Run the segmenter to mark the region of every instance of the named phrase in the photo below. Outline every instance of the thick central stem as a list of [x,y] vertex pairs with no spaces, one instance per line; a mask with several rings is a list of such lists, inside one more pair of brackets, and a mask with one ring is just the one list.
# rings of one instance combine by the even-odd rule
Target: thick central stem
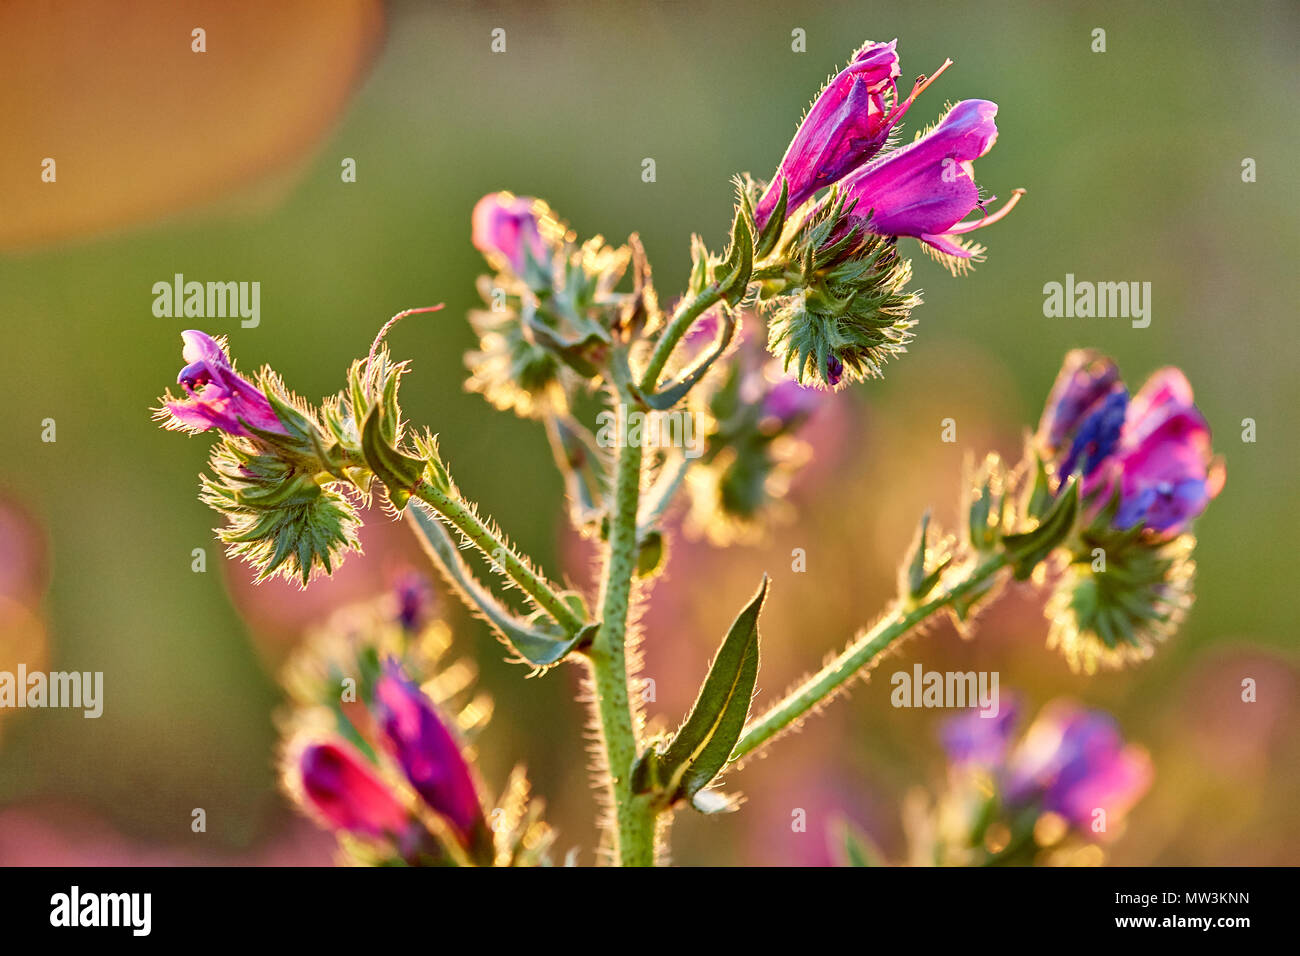
[[[623,866],[653,866],[655,815],[647,800],[631,793],[631,770],[637,755],[637,739],[629,697],[626,657],[626,636],[631,586],[637,558],[637,524],[643,451],[637,442],[625,442],[618,454],[612,506],[609,516],[609,544],[602,582],[600,631],[588,652],[591,663],[597,711],[608,765],[610,793],[617,824],[617,858]],[[624,402],[619,414],[625,414],[627,406]]]

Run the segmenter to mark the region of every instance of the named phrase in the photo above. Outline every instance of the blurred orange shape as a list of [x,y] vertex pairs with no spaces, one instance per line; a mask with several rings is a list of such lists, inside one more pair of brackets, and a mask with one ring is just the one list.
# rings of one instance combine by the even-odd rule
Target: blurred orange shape
[[289,169],[326,135],[381,44],[384,19],[380,0],[279,0],[275,3],[231,2],[227,0],[124,0],[110,4],[0,3],[0,123],[6,146],[0,156],[0,250],[9,250],[113,230],[207,203],[232,190]]

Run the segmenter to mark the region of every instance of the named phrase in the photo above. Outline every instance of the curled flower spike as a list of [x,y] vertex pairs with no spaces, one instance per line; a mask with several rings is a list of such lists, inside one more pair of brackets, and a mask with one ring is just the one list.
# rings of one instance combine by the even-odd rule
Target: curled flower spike
[[176,379],[184,391],[184,397],[174,398],[168,392],[156,416],[166,428],[197,433],[216,428],[235,436],[252,437],[247,425],[266,432],[288,433],[263,392],[235,372],[226,350],[224,339],[215,339],[200,331],[188,330],[181,334],[184,342],[183,357],[187,364]]
[[364,837],[377,838],[400,837],[410,824],[410,816],[385,784],[351,746],[341,740],[312,744],[303,749],[297,764],[306,805],[331,828]]
[[1068,440],[1107,397],[1117,392],[1127,393],[1119,377],[1118,368],[1112,360],[1093,351],[1078,349],[1068,353],[1046,403],[1036,435],[1036,441],[1047,456],[1053,456],[1070,446]]
[[375,688],[374,715],[385,736],[387,745],[413,787],[423,800],[452,826],[463,846],[468,848],[486,834],[486,824],[475,786],[459,745],[436,711],[433,704],[415,683],[406,678],[396,661],[388,660]]
[[[958,260],[978,258],[982,251],[955,238],[1003,219],[1025,191],[1016,189],[1009,201],[995,213],[985,214],[974,178],[973,162],[991,149],[997,139],[996,104],[986,100],[964,100],[955,105],[934,128],[910,144],[887,152],[848,177],[842,187],[845,197],[856,202],[855,215],[868,217],[867,229],[880,236],[916,238],[942,255]],[[982,215],[975,220],[962,221],[978,208]]]

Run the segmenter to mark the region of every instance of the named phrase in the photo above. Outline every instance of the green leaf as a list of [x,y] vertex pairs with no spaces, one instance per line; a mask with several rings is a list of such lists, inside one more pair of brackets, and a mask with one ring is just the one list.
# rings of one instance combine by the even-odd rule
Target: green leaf
[[756,680],[759,662],[759,615],[768,590],[769,580],[765,574],[760,588],[747,606],[737,616],[714,659],[689,716],[664,750],[648,749],[634,768],[632,783],[634,790],[642,794],[656,789],[669,805],[683,799],[691,800],[715,779],[729,759],[747,718]]
[[869,867],[886,865],[884,856],[877,846],[863,833],[847,820],[842,819],[833,824],[834,840],[837,844],[845,865],[849,867]]
[[703,378],[715,361],[725,353],[734,335],[736,327],[734,316],[728,313],[723,316],[713,351],[687,371],[676,382],[650,394],[646,394],[634,389],[635,396],[651,409],[662,411],[671,409]]
[[543,669],[557,663],[575,649],[584,646],[593,639],[600,624],[590,624],[571,637],[560,637],[532,624],[511,612],[474,576],[447,528],[421,505],[410,509],[409,514],[428,555],[470,609],[478,612],[504,642],[529,664]]
[[421,459],[410,457],[395,449],[384,435],[389,430],[385,425],[381,405],[376,405],[367,416],[362,433],[362,452],[367,464],[382,483],[387,487],[390,500],[395,508],[401,510],[410,498],[412,490],[423,475],[426,463]]
[[733,222],[731,244],[726,260],[715,268],[714,276],[720,291],[729,305],[736,306],[745,296],[752,272],[754,255],[752,232],[743,212],[738,210]]
[[783,229],[788,200],[788,180],[783,176],[778,201],[768,221],[757,237],[755,244],[755,256],[760,259],[766,258],[774,249]]

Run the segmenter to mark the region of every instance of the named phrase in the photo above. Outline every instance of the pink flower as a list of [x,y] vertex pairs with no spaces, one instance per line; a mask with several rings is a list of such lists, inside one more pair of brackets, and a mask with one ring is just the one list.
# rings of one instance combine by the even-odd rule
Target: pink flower
[[[1016,190],[1010,200],[995,214],[985,214],[974,178],[973,161],[988,153],[997,139],[996,104],[985,100],[964,100],[953,107],[934,129],[913,142],[880,156],[848,177],[842,186],[847,200],[856,202],[855,215],[870,218],[866,228],[879,236],[911,236],[950,256],[969,259],[975,253],[955,237],[992,224],[1007,214],[1024,191]],[[964,222],[965,217],[979,208],[980,218]]]
[[287,432],[264,393],[236,373],[221,340],[216,340],[201,331],[189,330],[182,333],[184,343],[183,356],[187,364],[177,378],[186,396],[178,400],[166,395],[161,411],[164,427],[198,433],[214,427],[238,436],[251,437],[250,427],[283,435]]
[[1123,817],[1149,788],[1153,775],[1150,759],[1142,748],[1125,744],[1114,719],[1104,712],[1083,710],[1071,704],[1056,701],[1041,712],[1007,762],[1006,797],[1013,804],[1040,802],[1044,809],[1060,814],[1080,828],[1089,829],[1096,810],[1104,810],[1110,821]]
[[1130,403],[1112,468],[1118,474],[1121,502],[1115,520],[1116,527],[1125,528],[1141,523],[1148,529],[1170,536],[1180,533],[1221,492],[1226,477],[1223,462],[1212,455],[1209,425],[1194,404],[1191,386],[1180,369],[1166,368],[1154,373]]
[[483,835],[486,826],[476,789],[458,743],[438,714],[433,703],[415,683],[406,678],[398,664],[389,659],[375,689],[374,717],[384,733],[388,747],[418,794],[455,829],[463,845],[468,846]]
[[533,197],[517,197],[507,192],[497,192],[483,196],[475,206],[472,215],[472,243],[496,268],[507,267],[518,276],[524,276],[528,256],[538,263],[547,263],[549,257],[539,226],[540,213],[545,207]]
[[787,209],[794,210],[822,188],[828,187],[872,158],[878,152],[917,94],[918,88],[902,105],[897,102],[896,80],[900,73],[895,40],[887,43],[866,42],[856,53],[851,63],[827,84],[805,116],[755,211],[756,223],[761,230],[778,202],[782,180],[788,183]]
[[298,761],[303,793],[308,806],[334,829],[369,837],[379,838],[400,836],[408,827],[409,816],[403,807],[355,749],[342,740],[310,745],[304,749]]

